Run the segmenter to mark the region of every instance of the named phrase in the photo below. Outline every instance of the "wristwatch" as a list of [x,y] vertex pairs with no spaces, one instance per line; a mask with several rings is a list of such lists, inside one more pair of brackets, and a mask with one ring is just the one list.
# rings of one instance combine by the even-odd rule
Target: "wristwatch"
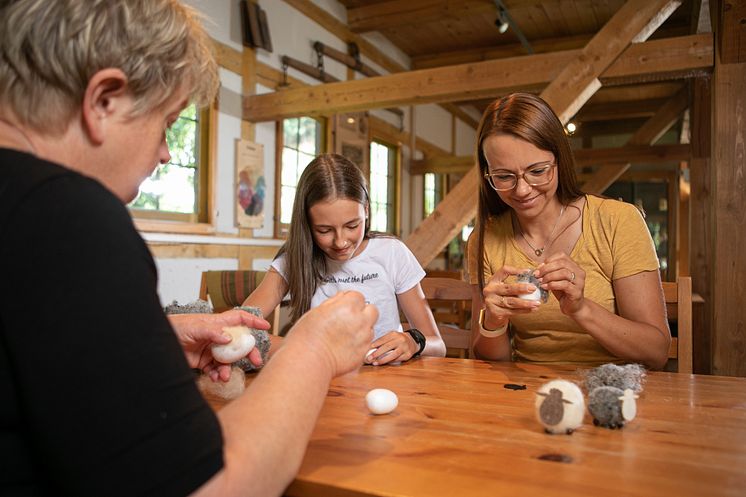
[[404,331],[408,333],[419,347],[419,350],[411,357],[415,357],[420,355],[424,349],[426,345],[426,338],[417,328],[412,328]]

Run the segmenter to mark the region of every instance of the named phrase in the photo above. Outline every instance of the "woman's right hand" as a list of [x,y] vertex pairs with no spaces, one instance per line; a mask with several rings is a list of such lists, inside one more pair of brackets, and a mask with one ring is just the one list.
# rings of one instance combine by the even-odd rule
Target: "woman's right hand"
[[521,299],[520,295],[533,293],[536,289],[533,285],[526,283],[506,283],[505,280],[510,276],[514,276],[525,272],[525,270],[505,265],[491,277],[485,285],[483,293],[485,308],[484,328],[489,329],[495,329],[505,324],[511,315],[530,313],[537,309],[540,305],[539,301]]
[[331,368],[333,376],[344,374],[361,366],[366,352],[373,338],[373,327],[378,317],[378,311],[374,305],[366,304],[363,295],[355,291],[345,291],[337,294],[304,314],[293,327],[288,334],[284,348],[289,345],[291,340],[295,343],[302,342],[307,354],[315,353],[320,355]]

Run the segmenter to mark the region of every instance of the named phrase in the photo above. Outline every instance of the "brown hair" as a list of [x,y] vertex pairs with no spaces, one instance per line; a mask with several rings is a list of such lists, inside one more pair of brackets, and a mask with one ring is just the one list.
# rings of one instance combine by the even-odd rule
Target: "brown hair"
[[476,228],[477,233],[478,281],[481,290],[484,286],[484,232],[486,224],[490,218],[496,218],[511,208],[502,201],[497,193],[483,177],[488,170],[488,165],[483,148],[484,141],[489,137],[500,134],[508,134],[524,140],[543,150],[550,152],[554,155],[557,166],[558,181],[557,196],[561,204],[566,205],[583,195],[576,178],[574,158],[562,124],[559,119],[547,103],[539,97],[528,93],[513,93],[496,100],[489,105],[483,115],[477,133],[477,155],[479,168],[478,205]]
[[[321,279],[326,272],[326,260],[323,252],[314,241],[308,214],[310,208],[318,202],[340,199],[352,200],[361,203],[370,213],[370,202],[367,184],[362,172],[355,164],[343,156],[335,154],[321,154],[310,162],[303,172],[298,182],[293,207],[287,241],[278,252],[278,256],[285,254],[285,269],[290,297],[291,314],[290,319],[293,323],[309,310],[312,298]],[[371,236],[369,218],[365,219],[364,239]]]

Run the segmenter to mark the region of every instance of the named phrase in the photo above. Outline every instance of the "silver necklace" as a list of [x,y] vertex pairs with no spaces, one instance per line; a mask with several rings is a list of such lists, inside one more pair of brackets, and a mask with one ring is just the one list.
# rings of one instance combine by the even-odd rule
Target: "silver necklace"
[[527,238],[524,233],[520,222],[516,216],[516,219],[521,236],[528,245],[534,252],[537,257],[541,257],[546,249],[546,248],[550,247],[553,242],[552,238],[559,224],[559,222],[565,210],[564,204],[561,208],[560,213],[551,232],[543,247],[537,248],[532,245]]

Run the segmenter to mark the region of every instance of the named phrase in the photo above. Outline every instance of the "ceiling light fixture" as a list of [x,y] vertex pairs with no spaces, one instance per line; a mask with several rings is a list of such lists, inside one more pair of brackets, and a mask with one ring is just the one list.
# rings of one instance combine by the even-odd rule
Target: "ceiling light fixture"
[[498,13],[498,17],[495,22],[495,26],[496,25],[500,34],[504,34],[509,28],[509,24],[506,19],[505,10],[500,6]]

